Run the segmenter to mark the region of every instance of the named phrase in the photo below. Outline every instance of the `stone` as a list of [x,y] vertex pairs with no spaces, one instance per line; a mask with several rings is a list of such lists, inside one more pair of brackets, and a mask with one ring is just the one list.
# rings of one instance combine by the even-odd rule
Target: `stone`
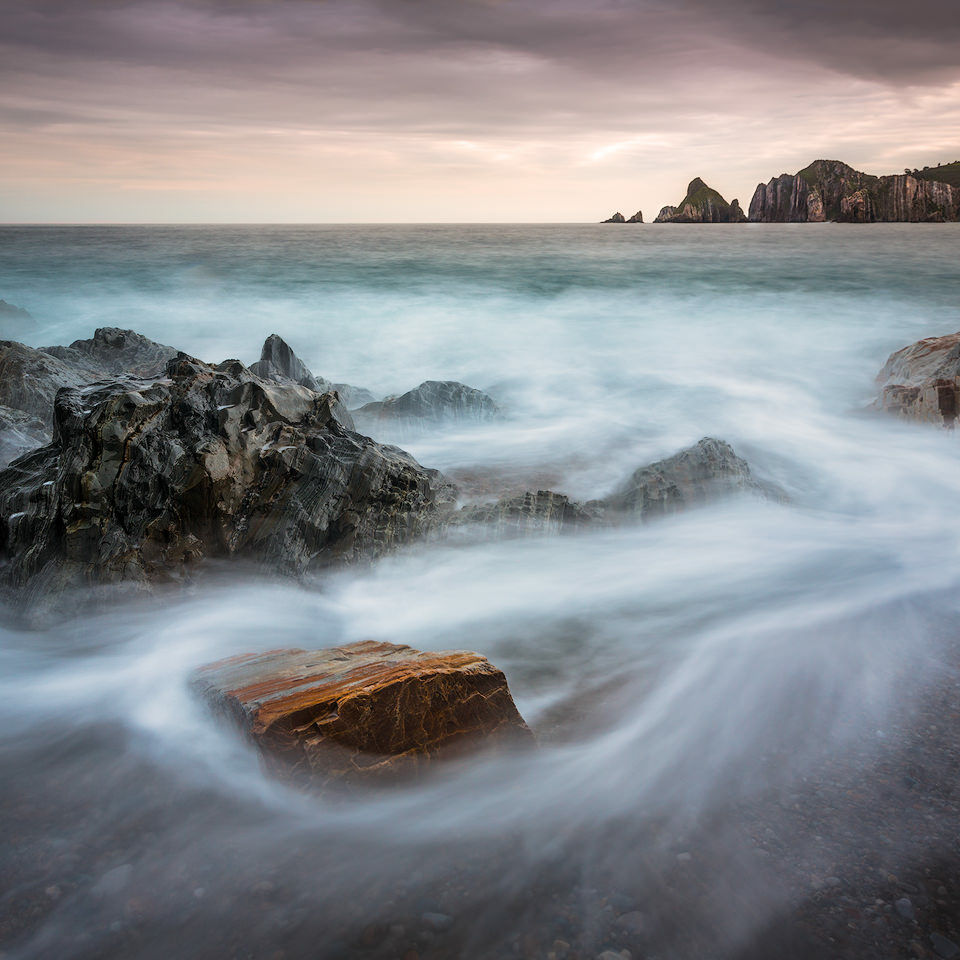
[[271,571],[297,577],[333,563],[374,559],[399,544],[423,535],[453,504],[456,490],[436,471],[425,469],[401,449],[382,446],[352,431],[351,418],[335,393],[320,394],[293,383],[262,380],[236,360],[210,366],[181,353],[157,379],[128,378],[61,390],[56,399],[54,442],[21,458],[0,474],[0,576],[22,604],[29,603],[32,589],[46,594],[73,584],[149,583],[183,577],[203,558],[245,558]]
[[461,525],[482,527],[487,534],[497,539],[505,539],[523,536],[566,532],[600,520],[599,514],[587,506],[570,500],[567,496],[550,491],[540,490],[512,497],[505,497],[493,503],[466,506],[455,515],[454,522]]
[[[477,653],[455,651],[423,652],[401,645],[368,640],[322,651],[280,650],[236,656],[199,668],[191,685],[215,709],[233,719],[258,748],[268,769],[303,785],[351,784],[423,773],[434,761],[458,757],[478,749],[531,746],[534,737],[515,707],[504,674]],[[425,921],[438,930],[443,924]]]
[[905,919],[911,920],[915,920],[915,910],[912,902],[907,896],[894,901],[894,906],[898,914]]
[[635,214],[628,218],[626,222],[629,223],[643,224],[644,222],[643,218],[642,211],[638,210]]
[[880,393],[875,405],[878,409],[905,419],[931,423],[950,428],[954,427],[960,407],[960,332],[945,336],[922,339],[891,354],[876,380]]
[[768,492],[753,478],[748,463],[738,456],[728,443],[712,438],[704,438],[695,445],[673,456],[637,470],[618,490],[600,503],[609,510],[647,520],[676,512],[739,492],[748,492],[763,496]]
[[934,931],[930,936],[930,941],[936,954],[944,960],[955,960],[960,954],[960,947],[953,941]]
[[686,196],[679,206],[663,206],[654,223],[739,223],[746,222],[746,218],[736,199],[730,204],[715,190],[698,177],[688,184]]
[[101,378],[120,375],[147,377],[160,376],[168,361],[175,357],[178,351],[172,347],[157,343],[134,331],[110,327],[96,329],[93,338],[75,341],[67,347],[46,347],[43,351],[79,368],[90,367],[96,370]]
[[0,469],[4,468],[12,461],[31,450],[48,443],[50,439],[50,432],[42,420],[24,411],[0,405]]
[[264,379],[289,380],[316,392],[323,392],[329,388],[329,382],[314,376],[284,340],[278,334],[271,334],[265,341],[262,348],[260,360],[250,366],[251,372]]
[[604,223],[625,223],[626,220],[623,214],[619,212],[616,212],[609,218],[601,222]]
[[783,174],[757,186],[749,207],[749,219],[753,222],[814,222],[835,221],[861,223],[878,222],[937,222],[960,219],[960,188],[931,179],[919,172],[882,176],[865,174],[840,161],[820,159],[793,175]]
[[486,393],[456,381],[426,381],[403,395],[368,404],[352,411],[358,429],[377,436],[384,431],[393,434],[409,435],[447,423],[461,424],[490,422],[502,416],[498,404]]

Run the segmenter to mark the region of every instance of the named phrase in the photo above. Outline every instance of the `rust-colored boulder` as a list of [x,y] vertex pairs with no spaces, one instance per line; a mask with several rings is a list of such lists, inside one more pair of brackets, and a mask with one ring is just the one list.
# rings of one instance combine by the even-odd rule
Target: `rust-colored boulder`
[[881,393],[877,404],[882,410],[907,419],[922,421],[953,428],[960,410],[960,332],[945,336],[926,338],[901,349],[890,356],[876,379]]
[[269,770],[314,786],[414,774],[436,759],[452,757],[477,748],[532,744],[534,737],[516,708],[503,673],[478,654],[460,651],[422,652],[405,645],[366,641],[323,650],[284,649],[232,657],[198,669],[192,685],[217,709],[231,716],[257,745]]

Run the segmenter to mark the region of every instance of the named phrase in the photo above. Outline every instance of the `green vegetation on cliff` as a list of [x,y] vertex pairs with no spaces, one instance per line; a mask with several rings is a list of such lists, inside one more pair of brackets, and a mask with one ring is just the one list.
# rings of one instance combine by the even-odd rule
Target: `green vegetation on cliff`
[[926,167],[921,170],[916,169],[908,171],[918,179],[949,184],[951,186],[960,188],[960,160],[932,167]]

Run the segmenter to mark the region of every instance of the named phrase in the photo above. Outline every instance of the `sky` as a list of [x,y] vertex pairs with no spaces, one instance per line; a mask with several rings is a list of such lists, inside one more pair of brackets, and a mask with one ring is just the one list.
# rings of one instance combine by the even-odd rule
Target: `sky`
[[960,159],[960,6],[948,0],[579,0],[0,0],[0,222],[587,222],[640,209],[650,221],[663,205],[680,200],[695,175],[746,207],[757,183],[820,158],[839,159],[876,175]]

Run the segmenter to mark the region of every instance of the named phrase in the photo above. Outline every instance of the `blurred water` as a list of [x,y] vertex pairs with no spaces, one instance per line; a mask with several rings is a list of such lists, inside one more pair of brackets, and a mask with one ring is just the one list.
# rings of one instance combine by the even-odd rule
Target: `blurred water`
[[[228,569],[191,594],[112,609],[38,633],[6,629],[0,637],[0,773],[9,787],[4,822],[20,887],[63,882],[66,893],[43,920],[14,927],[15,956],[170,956],[172,928],[196,924],[177,956],[270,956],[267,948],[323,922],[340,931],[315,956],[353,955],[365,922],[388,917],[402,899],[435,908],[456,869],[499,839],[492,882],[461,897],[460,935],[479,955],[495,929],[507,944],[528,916],[516,905],[560,862],[582,880],[634,869],[671,857],[682,832],[731,801],[804,778],[828,752],[874,741],[890,712],[937,674],[937,639],[954,617],[960,572],[957,441],[954,435],[863,415],[874,377],[891,349],[960,327],[960,225],[792,226],[190,227],[0,228],[0,297],[30,310],[36,320],[2,334],[36,345],[71,342],[99,325],[127,326],[209,360],[254,360],[267,333],[282,334],[315,372],[387,394],[429,379],[456,379],[493,391],[508,413],[504,423],[425,435],[407,446],[427,466],[549,473],[554,488],[583,498],[606,493],[632,469],[710,434],[729,440],[760,476],[784,487],[788,505],[736,500],[641,528],[499,543],[419,545],[366,570],[335,573],[316,590],[260,581]],[[334,804],[306,799],[262,777],[252,753],[190,700],[183,681],[193,666],[230,653],[276,646],[321,646],[364,638],[482,651],[506,671],[519,707],[542,735],[537,755],[453,769],[421,787]],[[726,931],[718,956],[765,921],[768,888],[754,918],[702,917]],[[235,906],[265,876],[285,885],[281,901]],[[716,886],[746,881],[730,842],[729,873],[712,877]],[[211,933],[242,929],[247,954]],[[337,903],[369,894],[355,917]],[[153,904],[131,917],[130,897]]]

